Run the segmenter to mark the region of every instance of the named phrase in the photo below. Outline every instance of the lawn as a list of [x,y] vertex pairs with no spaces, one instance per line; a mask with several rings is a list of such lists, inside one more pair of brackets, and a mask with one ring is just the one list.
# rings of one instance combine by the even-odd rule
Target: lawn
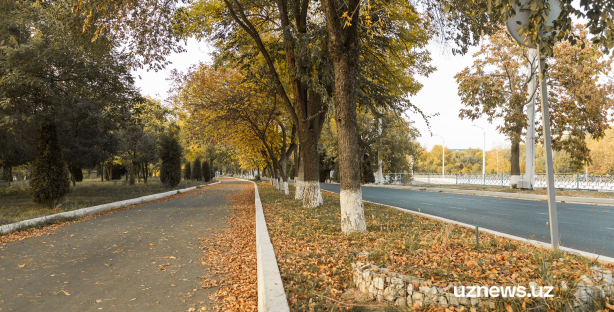
[[[343,294],[353,288],[351,265],[359,252],[370,251],[369,261],[380,267],[384,267],[394,272],[432,281],[434,286],[461,285],[508,285],[527,286],[529,282],[536,282],[540,285],[559,286],[565,281],[570,290],[555,288],[555,298],[522,300],[507,298],[497,303],[499,308],[505,310],[506,303],[515,310],[532,309],[536,311],[563,311],[573,303],[573,293],[580,278],[584,275],[590,276],[592,267],[598,264],[593,260],[574,255],[540,249],[524,242],[520,242],[481,233],[479,250],[475,245],[475,232],[472,230],[374,204],[364,204],[368,232],[345,235],[341,234],[339,196],[323,192],[324,205],[315,209],[303,209],[300,201],[294,200],[293,196],[285,196],[267,183],[259,183],[259,190],[269,230],[289,303],[293,311],[331,311],[352,305],[355,311],[362,311],[365,306],[374,306],[378,303],[362,303],[345,300]],[[597,303],[596,308],[605,305],[602,301]]]
[[0,188],[0,225],[8,224],[24,220],[62,212],[74,210],[117,201],[125,200],[168,191],[176,189],[181,189],[202,184],[206,184],[196,181],[188,181],[182,180],[178,186],[174,188],[167,188],[160,182],[159,178],[150,178],[147,183],[138,183],[134,185],[129,185],[128,181],[122,180],[106,181],[102,182],[98,179],[89,179],[82,182],[78,182],[74,188],[71,184],[70,192],[55,210],[51,210],[41,206],[31,201],[29,193],[29,186],[27,182],[23,182],[11,183],[10,187]]

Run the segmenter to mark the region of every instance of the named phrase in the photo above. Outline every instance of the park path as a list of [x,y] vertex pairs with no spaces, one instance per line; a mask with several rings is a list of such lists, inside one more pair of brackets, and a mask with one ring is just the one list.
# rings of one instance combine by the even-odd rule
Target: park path
[[215,232],[225,227],[230,205],[228,199],[246,187],[252,188],[251,183],[228,179],[224,179],[221,184],[210,186],[172,200],[152,203],[69,225],[52,231],[53,235],[42,236],[0,245],[0,311],[187,311],[193,308],[199,312],[204,306],[208,312],[214,306],[208,296],[216,289],[201,289],[200,277],[209,277],[202,260],[201,238],[212,237]]

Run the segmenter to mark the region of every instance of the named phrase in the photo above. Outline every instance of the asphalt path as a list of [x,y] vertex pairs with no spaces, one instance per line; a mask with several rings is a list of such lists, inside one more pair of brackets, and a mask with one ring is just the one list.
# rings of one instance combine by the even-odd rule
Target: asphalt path
[[209,274],[202,262],[203,252],[200,238],[211,237],[215,231],[226,226],[225,222],[230,206],[228,199],[250,183],[233,180],[224,180],[222,184],[213,185],[171,200],[152,203],[65,226],[51,231],[52,235],[32,238],[0,245],[0,311],[187,311],[191,308],[212,310],[213,304],[207,296],[216,289],[202,289],[199,277]]
[[[416,211],[465,223],[525,238],[530,238],[550,244],[549,212],[547,202],[459,194],[441,193],[373,187],[362,187],[363,199],[369,201],[398,207],[412,211]],[[564,203],[558,202],[557,206],[560,241],[563,246],[610,257],[614,257],[614,207]],[[320,183],[323,190],[339,193],[341,185]]]

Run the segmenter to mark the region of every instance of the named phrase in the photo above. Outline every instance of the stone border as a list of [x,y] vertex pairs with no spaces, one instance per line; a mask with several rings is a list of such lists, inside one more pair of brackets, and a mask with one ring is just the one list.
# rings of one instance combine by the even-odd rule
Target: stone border
[[258,294],[258,311],[263,312],[273,311],[286,312],[290,311],[274,251],[269,235],[261,201],[259,195],[257,184],[255,182],[237,178],[234,179],[254,183],[256,218],[256,236],[257,258],[257,272]]
[[[363,200],[365,202],[395,209],[406,213],[410,213],[436,220],[472,229],[475,229],[475,226],[441,217],[431,215],[385,204]],[[493,235],[503,237],[522,242],[527,242],[539,248],[546,249],[551,249],[552,245],[548,243],[528,239],[480,227],[480,231]],[[594,259],[600,263],[607,264],[614,264],[614,258],[596,254],[560,246],[560,250],[571,253],[580,255],[589,258]],[[323,191],[338,195],[339,194],[333,192],[321,189]]]
[[165,197],[182,193],[207,186],[222,183],[220,181],[202,186],[196,186],[184,189],[149,195],[127,200],[109,203],[60,213],[22,221],[0,226],[0,235],[8,234],[13,232],[58,220],[80,218],[86,216],[110,210],[125,207],[131,205],[157,200]]
[[[431,187],[392,185],[364,185],[362,186],[371,187],[401,189],[419,191],[424,191],[440,193],[444,193],[459,194],[479,196],[508,198],[515,199],[538,201],[549,200],[547,195],[530,194],[506,192],[500,192],[476,190],[455,189]],[[563,196],[556,196],[556,202],[592,205],[607,206],[614,206],[614,199],[604,198],[583,197]]]
[[[441,288],[432,285],[431,281],[395,273],[388,270],[369,263],[367,252],[361,252],[352,264],[352,272],[353,282],[359,291],[367,295],[368,300],[376,300],[380,302],[386,302],[401,307],[412,307],[416,304],[421,308],[427,305],[446,307],[452,306],[458,308],[469,310],[473,307],[486,307],[494,310],[497,298],[493,299],[487,296],[469,298],[465,297],[457,297],[454,292],[454,284]],[[574,311],[582,311],[589,306],[591,300],[607,297],[614,293],[614,283],[611,271],[596,267],[592,267],[592,278],[582,275],[579,279],[578,288],[574,290]],[[530,281],[527,289],[538,288],[538,284]],[[568,290],[567,283],[561,282],[561,289]]]

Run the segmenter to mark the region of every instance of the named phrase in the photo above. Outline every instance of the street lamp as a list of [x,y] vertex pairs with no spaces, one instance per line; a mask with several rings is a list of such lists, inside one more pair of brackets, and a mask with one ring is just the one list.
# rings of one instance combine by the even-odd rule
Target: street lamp
[[483,183],[485,186],[485,132],[484,128],[481,127],[474,124],[471,126],[477,127],[481,129],[482,129],[483,133],[483,161],[482,165],[483,169]]
[[439,135],[436,134],[432,136],[437,136],[441,138],[443,143],[442,144],[442,179],[446,178],[445,177],[445,141],[443,137]]

